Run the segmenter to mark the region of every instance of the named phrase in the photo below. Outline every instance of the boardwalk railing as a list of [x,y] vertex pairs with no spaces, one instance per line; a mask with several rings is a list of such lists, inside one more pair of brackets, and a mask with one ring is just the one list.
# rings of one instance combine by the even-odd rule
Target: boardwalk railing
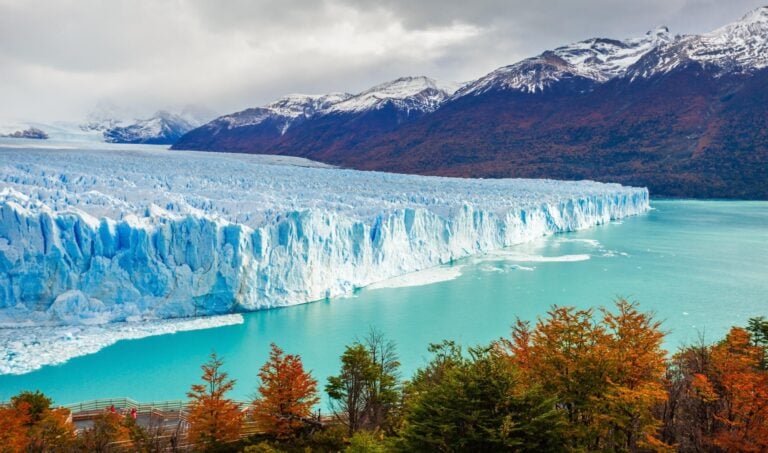
[[[130,398],[124,397],[119,398],[99,399],[70,404],[61,406],[71,411],[74,414],[85,412],[101,411],[109,408],[113,406],[118,410],[130,410],[135,409],[139,412],[151,412],[155,411],[168,412],[178,412],[187,411],[188,401],[164,401],[138,402]],[[250,402],[240,401],[236,401],[244,411],[250,404]]]

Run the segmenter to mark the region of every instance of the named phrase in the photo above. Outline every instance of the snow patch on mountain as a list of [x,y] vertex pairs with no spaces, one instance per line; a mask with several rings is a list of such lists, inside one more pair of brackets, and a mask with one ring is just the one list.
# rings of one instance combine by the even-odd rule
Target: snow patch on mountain
[[337,103],[342,102],[353,95],[345,93],[332,93],[324,95],[316,95],[294,94],[286,96],[265,106],[247,109],[233,114],[220,117],[205,126],[214,130],[213,134],[222,129],[230,129],[249,126],[255,126],[263,123],[268,120],[272,121],[276,129],[283,135],[289,127],[299,121],[307,119]]
[[442,82],[423,76],[417,77],[403,77],[390,82],[384,83],[330,106],[324,113],[359,112],[379,109],[390,103],[400,110],[408,112],[415,111],[422,113],[427,113],[435,110],[461,86],[459,84]]

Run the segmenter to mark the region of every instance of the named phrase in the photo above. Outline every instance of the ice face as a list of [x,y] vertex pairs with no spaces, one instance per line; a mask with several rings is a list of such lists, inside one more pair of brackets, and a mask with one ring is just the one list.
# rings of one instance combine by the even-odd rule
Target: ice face
[[289,305],[346,294],[360,287],[467,256],[481,254],[549,234],[580,229],[648,210],[648,190],[593,182],[562,182],[547,180],[478,180],[413,176],[278,164],[274,157],[169,151],[0,149],[0,326],[82,324],[211,315]]

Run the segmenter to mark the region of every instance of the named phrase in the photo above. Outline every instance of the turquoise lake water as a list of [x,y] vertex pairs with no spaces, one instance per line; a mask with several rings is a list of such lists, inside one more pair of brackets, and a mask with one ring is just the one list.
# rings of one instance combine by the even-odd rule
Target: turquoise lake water
[[711,342],[721,337],[731,325],[744,325],[750,316],[768,315],[768,202],[690,201],[654,201],[652,212],[585,231],[545,238],[492,256],[465,260],[440,270],[448,277],[462,274],[450,280],[419,286],[362,290],[353,297],[247,314],[245,324],[120,342],[97,353],[20,376],[0,376],[0,401],[24,389],[39,389],[61,404],[99,398],[127,396],[140,401],[183,399],[190,385],[199,381],[200,366],[213,349],[225,358],[228,373],[238,381],[233,397],[244,400],[254,393],[257,370],[267,358],[269,343],[274,341],[289,353],[298,353],[321,384],[338,369],[338,358],[346,345],[374,325],[397,343],[405,378],[425,362],[427,344],[449,338],[466,345],[484,343],[507,334],[516,317],[533,320],[554,304],[584,307],[608,306],[619,296],[640,302],[642,309],[655,312],[668,333],[666,346],[671,350],[702,335]]

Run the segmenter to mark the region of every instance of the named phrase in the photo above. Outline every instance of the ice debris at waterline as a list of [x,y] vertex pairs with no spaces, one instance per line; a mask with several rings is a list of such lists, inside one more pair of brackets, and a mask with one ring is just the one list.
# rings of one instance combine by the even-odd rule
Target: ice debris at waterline
[[295,304],[350,293],[356,288],[465,257],[492,251],[548,234],[576,230],[646,211],[649,207],[648,190],[611,184],[518,179],[482,180],[429,177],[271,164],[272,157],[169,151],[0,149],[0,326],[88,324],[220,314]]
[[63,364],[72,358],[94,353],[121,340],[144,338],[150,336],[235,325],[244,323],[243,315],[238,314],[223,315],[176,320],[160,320],[137,323],[114,323],[106,325],[44,326],[0,329],[0,374],[24,374],[40,368],[45,365]]

